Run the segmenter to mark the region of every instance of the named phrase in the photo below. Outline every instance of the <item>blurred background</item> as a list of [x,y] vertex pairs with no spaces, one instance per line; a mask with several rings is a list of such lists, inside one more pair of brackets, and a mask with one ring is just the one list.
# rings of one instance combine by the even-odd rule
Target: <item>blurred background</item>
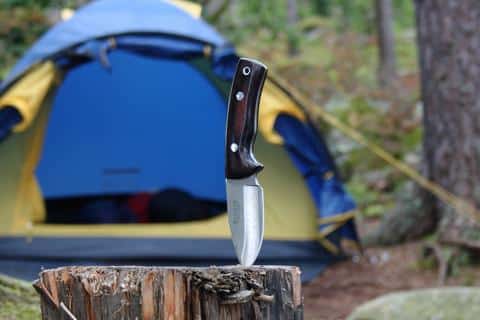
[[[322,175],[332,171],[339,184],[331,194],[344,197],[330,216],[340,216],[341,232],[325,238],[336,245],[340,237],[351,241],[341,246],[343,259],[311,277],[305,287],[305,319],[344,319],[359,306],[386,293],[403,292],[375,305],[365,305],[356,310],[351,319],[408,319],[412,317],[384,307],[395,305],[419,319],[472,319],[473,305],[480,300],[478,258],[480,232],[478,223],[480,196],[480,44],[480,6],[475,0],[453,1],[358,0],[206,0],[195,2],[203,7],[201,18],[213,27],[235,47],[238,55],[256,58],[268,65],[270,71],[279,81],[274,84],[283,91],[276,101],[291,99],[309,121],[309,128],[317,132],[321,147],[311,147],[317,151],[328,146],[328,160],[323,160]],[[6,79],[12,67],[39,38],[54,25],[70,19],[78,8],[90,2],[83,0],[0,0],[0,78]],[[155,199],[165,211],[164,199],[178,199],[192,203],[190,208],[204,206],[200,219],[215,217],[225,210],[221,197],[198,202],[168,189]],[[58,201],[47,203],[47,210],[61,212],[80,205]],[[140,207],[145,195],[137,193],[133,199],[122,193],[122,200]],[[324,218],[319,207],[332,200],[324,195],[322,200],[314,200],[320,219]],[[286,258],[291,265],[307,258],[293,255]],[[329,256],[318,261],[328,264],[338,260]],[[59,217],[49,216],[53,223],[66,223]],[[316,226],[322,235],[324,220]],[[260,147],[265,155],[277,153]],[[281,134],[285,144],[291,143],[287,136]],[[286,148],[295,163],[295,155]],[[309,227],[299,225],[299,232]],[[276,126],[277,133],[285,130]]]

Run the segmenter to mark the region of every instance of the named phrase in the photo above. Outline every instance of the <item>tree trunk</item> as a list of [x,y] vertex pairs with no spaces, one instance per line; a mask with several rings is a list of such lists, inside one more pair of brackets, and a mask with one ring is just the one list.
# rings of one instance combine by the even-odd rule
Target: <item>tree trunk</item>
[[380,86],[391,86],[397,77],[396,63],[395,48],[395,41],[393,29],[393,19],[392,0],[375,0],[376,18],[379,58],[378,79]]
[[290,56],[294,56],[299,53],[298,46],[298,35],[296,31],[298,18],[297,0],[287,0],[287,12],[288,34],[288,52]]
[[93,320],[138,319],[149,320],[157,319],[174,320],[190,319],[194,320],[219,319],[239,320],[244,319],[303,319],[303,304],[301,290],[300,272],[297,267],[242,267],[181,268],[141,267],[69,267],[42,271],[34,286],[41,295],[42,320]]
[[[416,11],[422,91],[422,98],[424,106],[424,155],[427,177],[453,193],[469,201],[478,208],[480,204],[480,33],[480,1],[476,0],[416,0]],[[480,231],[478,223],[454,212],[438,200],[430,198],[427,200],[433,206],[440,222],[439,227],[440,239],[446,242],[480,248]]]

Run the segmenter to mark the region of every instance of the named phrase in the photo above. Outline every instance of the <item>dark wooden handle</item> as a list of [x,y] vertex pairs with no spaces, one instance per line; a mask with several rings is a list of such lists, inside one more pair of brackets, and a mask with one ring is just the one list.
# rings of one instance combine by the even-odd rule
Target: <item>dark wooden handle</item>
[[259,172],[263,169],[263,165],[256,160],[253,153],[254,144],[257,132],[259,103],[262,90],[267,74],[267,67],[261,63],[251,59],[241,58],[238,63],[231,89],[228,108],[226,139],[226,178],[233,179],[238,179],[245,178]]

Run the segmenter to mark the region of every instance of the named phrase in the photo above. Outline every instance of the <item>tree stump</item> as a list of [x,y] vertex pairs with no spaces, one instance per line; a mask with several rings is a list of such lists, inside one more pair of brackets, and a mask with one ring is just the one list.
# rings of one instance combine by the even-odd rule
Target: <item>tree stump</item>
[[303,319],[303,301],[301,290],[300,270],[296,267],[272,266],[257,266],[245,268],[237,266],[199,268],[174,267],[112,267],[66,267],[42,271],[34,284],[35,289],[40,293],[41,301],[42,320],[98,320],[133,319],[144,320],[163,319],[167,320],[188,319],[196,320],[219,319],[239,320],[244,319]]

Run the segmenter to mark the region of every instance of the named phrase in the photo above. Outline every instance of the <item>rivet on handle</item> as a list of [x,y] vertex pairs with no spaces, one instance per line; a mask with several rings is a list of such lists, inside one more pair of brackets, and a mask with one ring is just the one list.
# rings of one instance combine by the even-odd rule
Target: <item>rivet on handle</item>
[[243,100],[243,99],[245,95],[242,91],[238,91],[235,96],[237,101],[239,101]]

